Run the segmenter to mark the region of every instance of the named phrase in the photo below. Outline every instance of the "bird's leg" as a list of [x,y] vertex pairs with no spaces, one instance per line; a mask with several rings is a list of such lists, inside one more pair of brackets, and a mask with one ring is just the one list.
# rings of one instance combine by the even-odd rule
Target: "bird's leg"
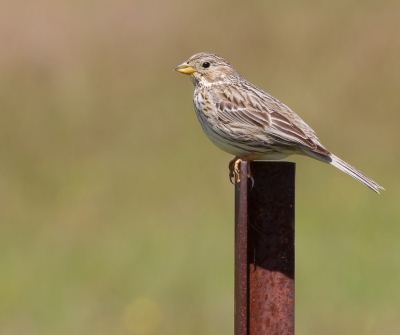
[[248,162],[247,167],[247,178],[250,178],[252,183],[252,185],[251,190],[254,186],[254,179],[251,173],[250,164],[250,162]]
[[[236,161],[240,159],[237,155],[236,157],[229,162],[229,175],[230,181],[233,185],[232,178],[236,177],[235,178],[235,180],[237,180],[236,176],[236,172],[235,165]],[[240,180],[240,177],[239,178]]]
[[243,160],[248,162],[247,169],[247,177],[251,179],[252,183],[252,188],[254,185],[254,179],[251,174],[250,166],[250,162],[252,161],[259,156],[261,155],[259,154],[253,153],[243,157],[237,157],[237,156],[232,160],[231,160],[229,164],[229,169],[230,171],[229,176],[232,183],[232,178],[235,177],[236,182],[240,183],[240,164]]
[[242,161],[243,160],[239,158],[235,161],[234,166],[234,171],[236,182],[240,183],[241,179],[240,181],[240,165]]

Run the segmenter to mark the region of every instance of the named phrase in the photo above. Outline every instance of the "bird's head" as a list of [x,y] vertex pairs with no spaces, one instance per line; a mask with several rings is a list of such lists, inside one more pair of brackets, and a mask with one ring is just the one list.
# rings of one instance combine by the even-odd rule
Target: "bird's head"
[[234,77],[239,75],[233,67],[223,58],[215,54],[202,52],[192,56],[185,62],[176,67],[174,70],[179,72],[183,74],[189,75],[194,85],[201,84],[205,85],[216,84],[221,83],[229,77]]

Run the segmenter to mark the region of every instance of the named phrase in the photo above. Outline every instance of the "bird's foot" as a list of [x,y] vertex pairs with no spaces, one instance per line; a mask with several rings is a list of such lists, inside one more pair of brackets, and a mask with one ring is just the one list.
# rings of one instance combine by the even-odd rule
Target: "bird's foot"
[[[240,158],[236,156],[236,157],[229,162],[229,174],[230,182],[233,184],[232,178],[235,178],[236,182],[240,182],[240,171],[239,165],[241,162]],[[236,163],[239,159],[239,163],[237,165]]]
[[250,164],[250,162],[248,162],[247,167],[247,179],[248,177],[251,181],[252,183],[251,190],[254,186],[254,179],[251,173]]
[[250,162],[260,155],[258,154],[251,154],[249,155],[241,158],[236,156],[233,160],[230,161],[229,166],[229,177],[232,184],[233,184],[232,179],[233,177],[237,183],[241,183],[240,174],[240,165],[242,161],[246,161],[248,162],[247,167],[247,178],[250,178],[252,182],[252,188],[254,185],[254,179],[251,173],[250,164]]

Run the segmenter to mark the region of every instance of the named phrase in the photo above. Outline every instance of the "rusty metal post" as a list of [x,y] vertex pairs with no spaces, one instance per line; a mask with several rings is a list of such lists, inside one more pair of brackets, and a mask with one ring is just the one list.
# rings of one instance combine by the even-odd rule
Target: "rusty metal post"
[[[295,164],[287,162],[251,162],[251,170],[256,184],[251,189],[251,181],[236,184],[235,200],[235,335],[290,335],[294,334],[294,196]],[[242,162],[241,167],[241,181],[246,180],[247,162]]]
[[[248,191],[247,182],[240,183],[236,183],[235,192],[235,293],[234,322],[234,335],[248,335],[248,307],[249,309],[248,300],[248,228],[247,219]],[[240,177],[242,181],[247,181],[247,162],[242,162],[241,165]]]

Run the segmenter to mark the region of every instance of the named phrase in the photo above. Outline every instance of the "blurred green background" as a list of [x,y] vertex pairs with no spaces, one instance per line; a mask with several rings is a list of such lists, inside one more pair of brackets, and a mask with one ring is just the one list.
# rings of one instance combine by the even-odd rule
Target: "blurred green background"
[[226,58],[245,78],[279,98],[314,128],[325,146],[387,188],[379,196],[335,168],[307,158],[291,158],[297,162],[296,219],[296,334],[400,334],[400,201],[399,154],[400,130],[400,2],[396,0],[346,1],[130,1],[2,0],[0,4],[0,199],[0,334],[59,334],[220,335],[233,333],[233,186],[229,183],[227,165],[231,157],[214,146],[201,131],[192,106],[193,87],[188,78],[171,70],[197,51],[215,52]]

